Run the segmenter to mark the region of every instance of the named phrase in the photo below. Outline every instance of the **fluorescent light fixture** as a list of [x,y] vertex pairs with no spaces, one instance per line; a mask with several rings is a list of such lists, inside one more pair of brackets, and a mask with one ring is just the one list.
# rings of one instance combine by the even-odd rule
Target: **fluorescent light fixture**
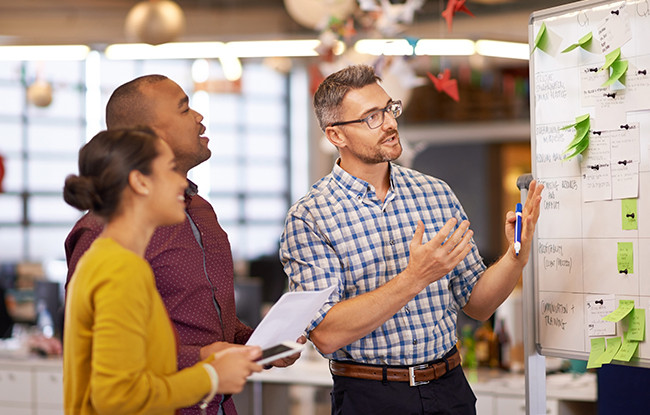
[[405,56],[409,56],[413,54],[413,48],[406,39],[362,39],[355,43],[354,48],[357,53],[370,55]]
[[416,55],[435,56],[467,56],[475,54],[475,44],[472,40],[466,39],[420,39],[417,43],[415,49]]
[[[306,40],[283,40],[261,41],[236,41],[228,42],[227,46],[229,53],[240,58],[265,57],[301,57],[318,56],[317,48],[321,45],[321,41],[317,39],[308,39]],[[334,53],[339,55],[344,51],[345,47],[342,42],[338,41]]]
[[31,46],[0,46],[0,61],[67,61],[71,60],[80,61],[85,59],[90,51],[89,47],[85,45],[35,45]]
[[526,43],[522,43],[487,40],[478,40],[476,43],[476,52],[481,55],[485,56],[505,58],[527,60],[529,59],[529,45]]
[[154,46],[152,45],[139,43],[133,44],[114,44],[107,47],[105,51],[107,59],[120,60],[135,60],[158,59],[188,59],[211,58],[218,58],[223,52],[226,45],[222,42],[174,42]]
[[396,56],[409,56],[414,54],[418,55],[453,56],[467,56],[475,53],[474,42],[468,39],[422,39],[418,40],[414,50],[411,44],[405,39],[364,39],[357,41],[354,47],[357,52],[362,54]]
[[[105,52],[108,59],[123,60],[164,59],[186,59],[219,58],[225,55],[241,58],[266,57],[299,57],[318,56],[316,49],[322,43],[317,39],[302,40],[249,41],[235,41],[226,43],[220,42],[179,42],[167,43],[155,46],[147,44],[116,44],[108,46]],[[337,41],[334,54],[340,55],[345,49],[343,42]]]

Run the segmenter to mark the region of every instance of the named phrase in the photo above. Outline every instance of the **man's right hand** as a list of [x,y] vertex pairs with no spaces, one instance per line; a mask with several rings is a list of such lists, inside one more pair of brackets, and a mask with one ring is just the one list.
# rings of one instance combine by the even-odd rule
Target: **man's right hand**
[[239,347],[232,347],[215,354],[214,359],[209,362],[216,370],[219,378],[217,392],[219,394],[235,394],[241,392],[245,385],[247,378],[254,372],[260,372],[263,367],[252,360],[261,356],[261,349],[256,346],[241,346]]
[[422,244],[424,232],[424,222],[419,221],[413,238],[410,244],[410,256],[409,263],[405,271],[413,278],[419,282],[422,289],[443,277],[450,272],[467,256],[471,249],[470,243],[473,233],[469,228],[469,221],[463,220],[454,233],[449,236],[457,220],[453,218],[448,220],[436,235],[426,243]]

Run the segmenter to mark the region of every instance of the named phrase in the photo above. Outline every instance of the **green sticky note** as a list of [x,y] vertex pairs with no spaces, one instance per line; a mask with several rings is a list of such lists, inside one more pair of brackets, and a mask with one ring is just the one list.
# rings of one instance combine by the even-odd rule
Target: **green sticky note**
[[561,130],[565,130],[571,128],[576,128],[576,133],[573,140],[572,140],[564,151],[564,160],[568,160],[583,152],[588,147],[589,143],[590,118],[590,114],[586,114],[576,117],[576,123],[562,127]]
[[562,53],[566,53],[575,49],[578,47],[586,48],[591,42],[593,38],[593,36],[592,32],[590,32],[581,38],[575,43],[566,48],[566,49],[562,51]]
[[634,308],[630,314],[627,335],[630,341],[644,341],[645,321],[645,309]]
[[587,368],[595,368],[603,366],[600,362],[600,357],[605,351],[605,338],[591,338],[591,347],[589,356],[587,364]]
[[619,273],[630,274],[634,274],[633,263],[633,242],[618,242],[617,261]]
[[601,86],[604,87],[609,86],[613,84],[617,81],[621,81],[621,83],[624,83],[624,75],[626,74],[628,67],[628,60],[617,60],[611,64],[611,71],[609,79]]
[[624,335],[623,341],[617,353],[614,357],[615,360],[629,362],[637,350],[638,346],[638,342],[634,341],[629,341],[627,331]]
[[546,24],[542,22],[542,25],[535,39],[534,44],[533,51],[537,48],[542,49],[540,50],[546,51],[547,47],[548,47],[549,37],[547,31]]
[[620,48],[618,48],[606,55],[606,61],[604,65],[598,70],[600,71],[610,68],[614,62],[618,60],[620,57]]
[[601,364],[606,364],[610,363],[620,349],[622,341],[620,337],[616,337],[612,338],[607,338],[607,346],[605,352],[601,354],[598,359]]
[[619,300],[619,304],[618,308],[606,316],[601,319],[605,321],[616,322],[619,321],[629,314],[634,308],[634,300]]
[[638,215],[637,206],[637,199],[622,199],[621,202],[622,224],[622,230],[637,230],[638,228],[637,219]]

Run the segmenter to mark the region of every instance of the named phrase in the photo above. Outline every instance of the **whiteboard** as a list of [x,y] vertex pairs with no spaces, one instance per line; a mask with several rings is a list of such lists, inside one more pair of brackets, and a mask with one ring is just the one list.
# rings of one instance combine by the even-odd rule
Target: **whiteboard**
[[[627,328],[627,318],[615,323],[601,324],[602,310],[618,306],[619,299],[634,300],[635,306],[646,310],[646,340],[650,305],[650,9],[648,1],[600,1],[586,0],[532,13],[529,24],[531,105],[531,145],[533,176],[545,186],[532,256],[537,350],[543,355],[587,360],[593,337],[622,337]],[[590,116],[589,147],[579,156],[565,160],[565,151],[578,132],[576,127],[564,129],[586,114]],[[620,53],[619,61],[628,61],[625,76],[604,87],[614,69],[598,70],[606,64],[606,55],[618,49]],[[650,343],[645,340],[639,343],[638,356],[631,364],[650,366]],[[560,52],[592,32],[592,42],[565,53]],[[547,32],[545,50],[535,47],[535,39],[544,25]],[[626,216],[628,223],[633,213],[636,218],[636,226],[623,226]],[[636,211],[630,207],[630,201],[636,201]]]

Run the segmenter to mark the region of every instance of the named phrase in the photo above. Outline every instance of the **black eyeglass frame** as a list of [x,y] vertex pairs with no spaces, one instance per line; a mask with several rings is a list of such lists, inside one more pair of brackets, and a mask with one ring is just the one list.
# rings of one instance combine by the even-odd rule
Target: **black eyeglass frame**
[[[385,114],[390,111],[394,118],[398,118],[401,114],[403,110],[403,108],[401,100],[391,100],[385,108],[374,111],[364,118],[360,119],[340,122],[337,122],[330,124],[331,127],[345,125],[354,123],[358,123],[365,122],[369,129],[375,129],[381,127],[385,120]],[[380,123],[377,126],[373,127],[370,126],[369,119],[377,114],[381,114],[382,118]],[[395,111],[391,111],[391,107],[395,105],[396,103],[399,107],[399,113],[395,116]]]

